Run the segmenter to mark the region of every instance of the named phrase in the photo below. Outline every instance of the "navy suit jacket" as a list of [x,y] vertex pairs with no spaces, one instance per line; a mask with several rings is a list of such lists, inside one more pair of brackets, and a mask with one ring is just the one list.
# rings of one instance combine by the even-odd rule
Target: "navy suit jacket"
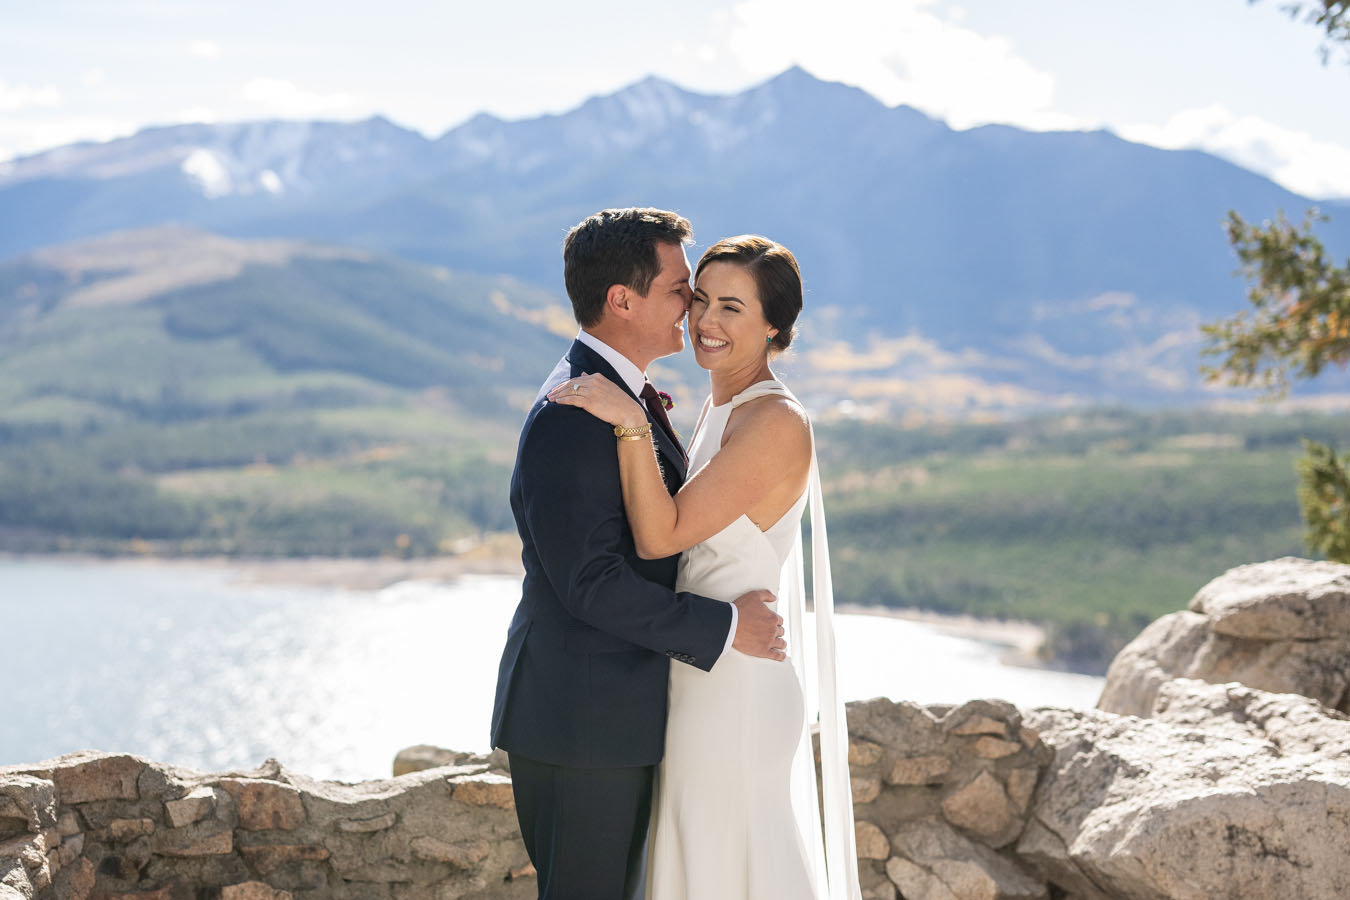
[[[491,726],[492,745],[538,761],[581,769],[655,765],[664,750],[670,658],[708,671],[724,649],[731,622],[731,605],[695,594],[674,592],[678,555],[653,561],[638,558],[623,506],[614,428],[583,410],[546,401],[545,394],[564,380],[585,373],[602,373],[627,391],[625,383],[602,357],[577,340],[546,381],[524,423],[509,497],[523,546],[524,579],[521,600],[509,629],[499,669]],[[666,484],[672,495],[684,483],[685,462],[675,442],[655,423],[653,430]]]

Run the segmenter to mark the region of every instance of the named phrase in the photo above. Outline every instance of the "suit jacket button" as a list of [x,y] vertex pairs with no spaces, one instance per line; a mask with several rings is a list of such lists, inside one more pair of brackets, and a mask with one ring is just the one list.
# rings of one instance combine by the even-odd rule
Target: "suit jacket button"
[[665,654],[668,657],[672,658],[676,657],[677,654],[673,651],[666,651]]

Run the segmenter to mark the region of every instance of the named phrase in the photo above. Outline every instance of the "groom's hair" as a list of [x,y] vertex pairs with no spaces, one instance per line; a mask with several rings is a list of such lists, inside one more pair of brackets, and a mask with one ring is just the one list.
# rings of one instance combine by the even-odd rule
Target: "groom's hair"
[[652,208],[605,209],[588,217],[571,229],[566,237],[563,248],[565,285],[578,323],[583,327],[595,326],[601,321],[608,291],[612,285],[621,284],[645,297],[660,269],[656,242],[681,245],[692,241],[692,228],[688,220],[674,212]]

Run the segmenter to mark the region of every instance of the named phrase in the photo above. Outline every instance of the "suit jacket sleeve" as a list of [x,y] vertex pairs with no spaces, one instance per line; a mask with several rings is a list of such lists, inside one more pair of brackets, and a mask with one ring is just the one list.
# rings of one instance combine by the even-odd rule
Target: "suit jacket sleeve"
[[639,575],[630,564],[634,549],[621,494],[615,438],[611,426],[578,409],[549,403],[537,413],[521,446],[520,472],[525,521],[548,579],[568,612],[589,625],[708,671],[726,647],[731,620],[731,604],[686,592],[679,593]]

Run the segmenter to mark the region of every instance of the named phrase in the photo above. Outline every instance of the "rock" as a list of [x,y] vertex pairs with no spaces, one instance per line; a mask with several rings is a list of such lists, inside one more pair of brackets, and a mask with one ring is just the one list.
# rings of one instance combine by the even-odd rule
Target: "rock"
[[226,831],[204,835],[191,830],[186,833],[170,830],[158,833],[152,845],[155,853],[165,856],[182,857],[193,857],[219,855],[232,853],[234,849],[232,832]]
[[862,900],[897,900],[897,894],[895,886],[890,880],[885,880],[869,888],[864,888],[861,893]]
[[337,828],[341,831],[351,833],[368,833],[383,830],[391,827],[397,822],[397,813],[389,812],[382,815],[360,819],[341,819],[337,821]]
[[1341,712],[1350,712],[1350,566],[1289,558],[1234,568],[1200,589],[1187,610],[1166,616],[1150,625],[1116,657],[1109,669],[1098,709],[1144,717],[1153,706],[1160,686],[1173,678],[1194,678],[1213,683],[1238,682],[1267,692],[1303,694]]
[[1009,772],[1006,788],[1008,796],[1018,813],[1026,813],[1037,782],[1039,770],[1034,767],[1013,769]]
[[37,890],[43,890],[50,884],[52,875],[45,836],[39,833],[21,835],[0,843],[0,874],[3,874],[4,865],[9,864],[14,873],[13,880],[21,885],[28,885]]
[[330,851],[322,846],[310,845],[262,845],[258,846],[241,847],[240,852],[247,863],[259,874],[266,877],[288,863],[300,861],[317,861],[329,859]]
[[850,767],[866,767],[874,765],[882,759],[883,753],[883,748],[874,742],[851,736],[849,741],[848,762]]
[[1188,606],[1191,611],[1205,615],[1215,632],[1233,637],[1263,640],[1318,640],[1350,636],[1350,565],[1286,557],[1279,560],[1235,567],[1201,588]]
[[156,890],[104,893],[99,894],[99,900],[173,900],[174,885],[168,884]]
[[856,805],[870,803],[879,796],[881,789],[881,779],[876,776],[852,776],[851,781],[851,790],[852,802]]
[[[1193,682],[1171,685],[1161,692],[1160,714],[1183,718],[1198,716],[1201,709],[1216,710],[1213,729],[1114,715],[1099,711],[1035,710],[1027,717],[1056,755],[1036,790],[1031,821],[1017,845],[1017,853],[1049,880],[1078,899],[1267,900],[1278,897],[1323,900],[1350,897],[1350,756],[1342,752],[1350,743],[1350,719],[1320,714],[1302,698],[1281,699],[1236,686],[1209,686]],[[1201,691],[1196,700],[1182,702],[1188,687]],[[1282,732],[1292,737],[1287,749],[1278,740]]]
[[304,807],[298,791],[290,785],[268,780],[236,779],[222,779],[219,785],[233,797],[239,818],[239,827],[248,830],[292,830],[304,824],[306,819]]
[[393,764],[393,773],[396,777],[408,773],[446,765],[456,765],[468,754],[460,753],[431,745],[417,745],[400,750],[396,755]]
[[263,882],[251,881],[233,885],[228,885],[221,888],[220,900],[292,900],[292,894],[287,891],[278,890]]
[[412,839],[411,846],[413,855],[421,859],[449,863],[461,869],[471,869],[488,856],[492,847],[485,841],[480,840],[452,843],[428,836],[419,836]]
[[82,855],[86,836],[81,832],[62,841],[58,849],[58,856],[61,867],[68,866]]
[[473,806],[491,806],[513,810],[515,806],[511,782],[508,777],[491,773],[471,776],[455,784],[453,795],[455,800]]
[[0,841],[16,836],[36,833],[57,826],[55,787],[52,781],[28,775],[17,774],[0,777]]
[[145,818],[135,819],[113,819],[104,831],[104,836],[112,841],[121,842],[127,842],[139,837],[151,834],[155,831],[155,824],[153,820]]
[[1022,829],[1023,824],[1000,781],[987,771],[981,771],[973,780],[943,800],[941,809],[948,821],[970,833],[977,835],[985,843],[993,847],[1001,847],[1015,840]]
[[1350,758],[1350,716],[1326,708],[1316,701],[1299,694],[1276,694],[1253,689],[1237,684],[1213,685],[1192,679],[1175,679],[1161,688],[1150,718],[1180,727],[1202,729],[1207,733],[1241,740],[1248,739],[1275,745],[1284,756],[1305,754],[1311,757]]
[[87,859],[81,858],[68,869],[67,873],[69,877],[66,883],[66,896],[63,900],[85,900],[93,890],[96,878],[96,870],[93,864]]
[[1012,742],[989,736],[982,736],[974,744],[974,750],[977,756],[988,759],[999,759],[1016,753],[1021,750],[1021,744],[1017,742]]
[[63,837],[70,837],[81,832],[81,827],[77,816],[74,811],[68,810],[60,814],[57,825],[59,835]]
[[864,820],[857,820],[855,824],[855,842],[859,859],[886,860],[890,855],[890,843],[881,829],[874,824]]
[[99,754],[91,750],[56,758],[60,765],[52,770],[61,804],[77,804],[103,800],[136,800],[139,796],[137,781],[146,765],[145,761],[133,756],[120,754]]
[[529,878],[537,878],[537,871],[535,867],[532,863],[526,863],[525,865],[510,871],[507,877],[507,881],[514,881]]
[[401,750],[396,754],[393,766],[393,775],[396,777],[414,772],[446,766],[486,765],[491,771],[504,774],[510,771],[506,751],[494,750],[491,754],[485,755],[455,751],[431,745],[416,745]]
[[184,797],[166,801],[164,805],[167,817],[171,826],[178,828],[192,824],[214,813],[217,803],[215,792],[210,786],[199,786]]
[[886,780],[893,785],[913,785],[940,784],[951,769],[951,760],[946,756],[925,756],[897,759]]
[[1154,704],[1159,687],[1171,678],[1184,676],[1191,667],[1207,637],[1208,631],[1205,618],[1197,613],[1183,611],[1163,616],[1149,625],[1118,653],[1108,668],[1105,684],[1096,708],[1123,715],[1147,716]]
[[971,715],[959,724],[949,729],[951,734],[960,735],[990,735],[1003,736],[1007,734],[1007,724],[1001,720],[982,715]]
[[907,900],[1044,900],[1049,896],[1045,883],[1012,860],[980,844],[970,841],[940,820],[932,818],[906,824],[892,838],[897,856],[886,863],[887,874]]

